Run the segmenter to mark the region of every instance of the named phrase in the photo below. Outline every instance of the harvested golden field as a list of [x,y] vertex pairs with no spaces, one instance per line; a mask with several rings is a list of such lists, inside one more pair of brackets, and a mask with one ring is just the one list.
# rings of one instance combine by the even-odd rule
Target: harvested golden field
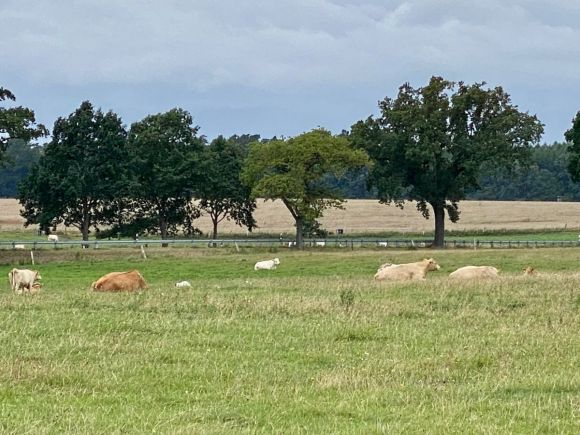
[[[572,202],[521,202],[465,201],[460,203],[461,219],[457,224],[446,222],[446,229],[454,231],[491,230],[508,230],[580,228],[580,203]],[[325,229],[333,232],[338,228],[344,229],[345,234],[368,232],[414,232],[431,231],[434,224],[433,220],[425,220],[416,209],[414,203],[410,203],[402,210],[394,206],[383,205],[374,200],[349,200],[345,205],[345,210],[329,210],[321,221]],[[259,199],[255,217],[259,227],[255,233],[290,233],[294,231],[292,217],[280,201],[268,202]],[[13,199],[0,199],[0,230],[19,230],[23,228],[23,220],[19,215],[19,203]],[[225,221],[219,225],[220,235],[239,234],[245,231],[232,223]],[[205,216],[198,220],[198,226],[205,234],[211,230],[211,221]]]

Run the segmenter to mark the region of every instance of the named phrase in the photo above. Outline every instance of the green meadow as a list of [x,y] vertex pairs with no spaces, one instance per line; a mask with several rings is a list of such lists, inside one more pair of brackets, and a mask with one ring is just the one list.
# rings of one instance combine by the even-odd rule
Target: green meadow
[[[10,291],[6,275],[12,267],[30,267],[27,252],[0,251],[0,275],[4,276],[0,304],[0,432],[19,434],[79,433],[165,433],[169,434],[276,433],[407,433],[579,433],[580,424],[580,248],[456,251],[334,250],[288,251],[167,248],[148,249],[148,260],[141,259],[137,248],[92,250],[65,249],[37,251],[35,268],[42,273],[44,286],[39,294],[17,295]],[[426,282],[400,283],[375,283],[372,278],[380,263],[417,261],[433,256],[443,268],[428,275]],[[92,293],[89,284],[105,273],[138,268],[150,285],[148,290],[132,294]],[[451,283],[446,276],[456,268],[468,264],[497,266],[503,275],[498,281]],[[282,261],[277,270],[253,272],[254,261],[278,257]],[[520,270],[529,264],[541,272],[539,277],[523,277]],[[190,280],[192,288],[176,289],[175,281]]]

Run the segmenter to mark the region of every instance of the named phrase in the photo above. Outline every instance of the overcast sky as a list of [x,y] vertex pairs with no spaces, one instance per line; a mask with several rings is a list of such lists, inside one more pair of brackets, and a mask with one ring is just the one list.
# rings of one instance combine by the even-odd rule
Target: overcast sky
[[247,133],[292,136],[322,125],[335,133],[378,111],[376,102],[386,96],[395,97],[399,86],[407,81],[416,87],[425,85],[433,74],[469,83],[485,81],[491,86],[502,85],[521,110],[536,114],[546,126],[543,142],[561,141],[580,105],[580,0],[494,0],[480,1],[428,0],[393,1],[357,0],[0,0],[0,86],[10,89],[17,97],[17,103],[34,109],[38,119],[50,128],[58,116],[67,116],[88,98],[96,107],[117,112],[128,126],[146,116],[178,106],[188,110],[206,137]]

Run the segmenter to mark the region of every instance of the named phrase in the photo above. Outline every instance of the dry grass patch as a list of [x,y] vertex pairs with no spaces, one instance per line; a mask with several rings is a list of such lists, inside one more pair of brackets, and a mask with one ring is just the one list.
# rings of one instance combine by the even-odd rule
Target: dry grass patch
[[[454,231],[497,230],[532,230],[574,228],[580,228],[580,203],[575,202],[461,201],[461,219],[457,224],[448,223],[447,229]],[[414,203],[408,203],[403,210],[393,206],[385,206],[374,200],[347,200],[344,210],[329,210],[321,220],[323,227],[333,233],[338,228],[344,229],[346,234],[359,233],[394,232],[409,233],[431,232],[433,228],[433,220],[424,220],[417,211]],[[285,207],[280,201],[267,201],[259,200],[255,216],[258,226],[254,233],[281,234],[294,234],[293,220]],[[0,230],[9,231],[22,230],[24,221],[19,215],[20,206],[15,199],[0,199]],[[220,224],[220,235],[225,236],[236,234],[243,234],[245,231],[231,222],[225,221]],[[211,232],[212,226],[209,218],[205,216],[196,221],[196,225],[205,233]],[[68,228],[67,232],[76,237],[79,231]],[[64,227],[58,227],[60,233],[65,232]]]

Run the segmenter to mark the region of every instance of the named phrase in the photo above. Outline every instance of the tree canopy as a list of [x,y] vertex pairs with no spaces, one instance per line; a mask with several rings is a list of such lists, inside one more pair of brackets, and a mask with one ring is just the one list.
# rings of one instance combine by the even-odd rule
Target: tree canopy
[[252,144],[241,177],[247,185],[251,187],[253,197],[259,197],[269,200],[280,199],[288,209],[295,221],[296,227],[296,243],[300,248],[303,243],[303,231],[305,223],[313,221],[321,217],[326,209],[341,206],[344,200],[338,191],[324,183],[325,177],[329,175],[340,177],[351,169],[363,167],[369,164],[367,153],[362,150],[351,149],[348,139],[344,137],[332,136],[330,132],[323,129],[317,129],[286,140],[272,140],[265,143],[259,142]]
[[485,83],[466,84],[447,81],[440,77],[432,77],[427,86],[415,89],[406,83],[400,87],[397,97],[393,99],[387,97],[379,103],[381,114],[378,118],[370,117],[353,125],[350,137],[354,145],[367,151],[374,162],[374,168],[369,172],[368,185],[376,188],[381,202],[402,205],[404,199],[416,200],[419,210],[425,218],[429,218],[431,206],[435,217],[435,233],[434,246],[442,247],[444,243],[445,210],[453,223],[459,219],[458,202],[466,197],[467,191],[478,188],[478,180],[483,164],[491,163],[499,167],[510,167],[519,162],[524,163],[529,158],[531,145],[539,141],[544,128],[536,116],[521,112],[511,102],[509,95],[500,87],[485,89]]
[[[49,131],[41,124],[36,124],[35,114],[32,110],[21,106],[9,108],[0,107],[0,163],[3,159],[5,150],[10,139],[20,139],[26,142],[47,135]],[[8,100],[15,101],[15,97],[13,93],[7,89],[0,87],[0,101],[4,101]]]
[[570,143],[568,150],[570,157],[568,170],[573,180],[576,182],[580,181],[580,110],[573,119],[571,128],[565,132],[565,139]]
[[158,229],[163,240],[178,227],[198,216],[192,204],[193,195],[202,177],[198,166],[203,149],[203,140],[197,136],[199,127],[193,125],[193,117],[183,109],[174,108],[167,112],[149,116],[131,126],[127,142],[133,181],[130,196],[134,202],[132,208],[135,213],[134,219],[150,222],[149,230]]
[[109,221],[111,213],[110,207],[114,199],[124,194],[127,157],[125,151],[126,132],[119,117],[112,112],[103,113],[100,109],[95,110],[90,102],[84,101],[77,110],[66,118],[60,118],[55,122],[51,141],[45,146],[43,154],[28,176],[20,186],[19,199],[24,208],[21,214],[26,220],[25,225],[38,224],[44,229],[59,222],[79,228],[84,240],[88,240],[90,228]]
[[7,145],[4,162],[0,166],[0,197],[16,197],[18,184],[29,174],[31,169],[39,160],[41,155],[42,147],[27,142],[21,139],[11,139]]
[[245,148],[238,143],[227,140],[220,135],[210,144],[205,153],[200,169],[203,174],[203,182],[199,183],[195,196],[200,200],[199,205],[200,209],[208,214],[212,221],[213,227],[212,237],[217,239],[218,229],[218,224],[225,219],[232,220],[240,226],[244,226],[251,231],[257,225],[252,215],[257,205],[250,195],[251,191],[249,187],[241,183],[240,178],[243,161],[245,157]]

